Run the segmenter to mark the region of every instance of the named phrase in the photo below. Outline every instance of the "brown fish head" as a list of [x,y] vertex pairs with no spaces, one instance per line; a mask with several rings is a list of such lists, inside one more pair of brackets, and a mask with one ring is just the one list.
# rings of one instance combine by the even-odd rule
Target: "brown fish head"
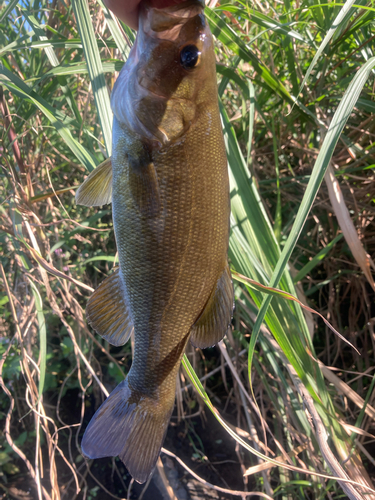
[[141,2],[138,34],[127,63],[118,77],[112,96],[112,109],[119,122],[129,130],[141,136],[142,140],[151,143],[152,147],[160,147],[179,140],[185,134],[207,102],[217,99],[216,92],[216,83],[215,60],[212,36],[203,13],[204,2],[200,0],[191,0],[163,9],[154,8],[151,0]]

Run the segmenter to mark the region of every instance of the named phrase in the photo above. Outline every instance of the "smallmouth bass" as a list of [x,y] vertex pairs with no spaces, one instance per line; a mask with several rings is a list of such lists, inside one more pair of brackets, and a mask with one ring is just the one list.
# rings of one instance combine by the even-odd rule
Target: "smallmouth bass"
[[163,9],[154,8],[149,0],[141,3],[137,37],[128,59],[115,84],[111,99],[113,114],[113,155],[88,176],[76,194],[77,203],[90,206],[98,206],[112,201],[114,226],[120,265],[98,288],[89,300],[86,311],[87,320],[96,331],[113,345],[123,345],[134,331],[135,344],[133,362],[126,379],[119,384],[97,411],[87,427],[82,442],[82,452],[86,457],[95,458],[118,455],[136,481],[144,483],[153,471],[163,443],[174,405],[176,378],[187,342],[201,348],[211,347],[223,338],[231,321],[233,306],[233,289],[227,258],[230,207],[227,162],[218,105],[215,60],[212,36],[203,14],[204,0],[191,0]]

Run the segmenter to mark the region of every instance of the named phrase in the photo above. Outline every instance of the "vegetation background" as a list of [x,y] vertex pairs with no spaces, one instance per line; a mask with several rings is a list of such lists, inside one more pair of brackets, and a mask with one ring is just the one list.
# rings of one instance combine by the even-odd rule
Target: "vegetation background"
[[[110,205],[97,209],[75,206],[74,191],[89,172],[111,154],[110,90],[134,40],[134,33],[111,16],[100,0],[5,0],[0,11],[0,111],[1,127],[0,214],[0,388],[0,497],[5,499],[214,498],[263,498],[302,499],[375,498],[374,285],[374,157],[375,136],[374,69],[375,9],[373,1],[339,3],[325,0],[211,1],[205,13],[216,38],[218,83],[231,181],[232,217],[229,255],[234,274],[236,305],[232,328],[220,346],[202,352],[189,347],[179,379],[176,408],[154,479],[144,487],[135,485],[118,458],[85,462],[80,453],[80,437],[95,409],[130,369],[132,344],[115,349],[88,328],[83,311],[89,295],[117,264]],[[342,336],[335,335],[322,319],[281,294],[261,287],[276,287],[295,296],[323,315]]]

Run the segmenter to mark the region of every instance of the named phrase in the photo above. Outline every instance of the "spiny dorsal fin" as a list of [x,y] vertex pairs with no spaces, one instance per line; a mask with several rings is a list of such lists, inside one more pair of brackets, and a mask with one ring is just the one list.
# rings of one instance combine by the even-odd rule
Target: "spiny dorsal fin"
[[119,272],[121,268],[117,268],[110,276],[103,281],[90,298],[87,304],[86,311],[86,315],[87,321],[95,331],[113,345],[118,346],[125,344],[129,338],[133,330],[133,325],[125,300],[125,295]]
[[217,283],[216,287],[213,291],[204,310],[196,322],[191,329],[191,334],[190,341],[195,347],[204,348],[211,347],[220,341],[225,335],[231,321],[234,305],[234,294],[232,281],[228,263],[225,268]]
[[112,171],[111,158],[108,158],[95,168],[89,175],[78,189],[75,196],[77,204],[87,206],[101,206],[112,202]]

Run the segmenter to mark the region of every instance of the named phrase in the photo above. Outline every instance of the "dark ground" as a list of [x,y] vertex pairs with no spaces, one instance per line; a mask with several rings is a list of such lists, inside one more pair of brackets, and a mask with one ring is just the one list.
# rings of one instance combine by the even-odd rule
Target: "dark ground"
[[[203,479],[208,482],[223,488],[244,491],[244,485],[238,456],[235,451],[235,443],[207,408],[203,408],[201,415],[178,422],[175,408],[164,445],[166,449],[174,453],[190,468]],[[109,500],[115,497],[124,499],[163,500],[167,498],[160,475],[157,469],[147,488],[134,482],[131,486],[130,497],[127,492],[131,479],[125,467],[119,459],[105,458],[91,461],[89,471],[75,445],[75,436],[73,432],[71,439],[72,461],[77,465],[86,482],[77,497],[71,471],[56,452],[56,461],[59,473],[60,492],[62,500]],[[216,491],[204,485],[195,479],[174,459],[162,453],[161,457],[169,484],[173,489],[178,500],[189,500],[212,499],[219,500],[239,498],[235,496]],[[30,477],[22,460],[15,460],[15,464],[21,471],[2,487],[0,477],[0,499],[16,498],[24,500],[33,500],[38,498],[35,483]],[[78,390],[72,389],[65,394],[59,411],[65,422],[78,422],[80,417],[80,400]],[[236,426],[236,405],[228,403],[225,414],[216,401],[216,406],[226,420]],[[69,433],[63,430],[59,434],[59,443],[66,457],[69,458]],[[83,433],[95,409],[95,403],[86,412],[83,426],[79,434],[78,443],[82,439]],[[44,484],[49,492],[49,471],[45,470]],[[246,466],[250,465],[247,452],[241,451]],[[46,445],[42,447],[45,454],[44,465],[48,464]],[[246,489],[253,490],[256,484],[250,481]],[[33,452],[30,446],[30,460]]]

